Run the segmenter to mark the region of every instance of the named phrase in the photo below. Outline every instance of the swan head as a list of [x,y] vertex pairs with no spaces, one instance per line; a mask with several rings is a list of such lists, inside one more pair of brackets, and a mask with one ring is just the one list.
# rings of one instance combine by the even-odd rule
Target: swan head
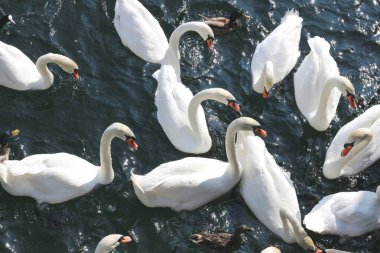
[[108,253],[112,251],[118,246],[121,244],[125,244],[131,242],[132,240],[133,239],[129,236],[125,236],[120,234],[113,234],[106,236],[103,238],[101,240],[98,244],[95,250],[95,253]]
[[373,135],[371,130],[367,128],[358,128],[351,133],[345,142],[343,146],[343,150],[341,152],[341,156],[343,157],[347,155],[351,151],[353,147],[362,141],[369,138],[370,139],[372,139]]
[[54,62],[58,65],[66,72],[70,74],[77,80],[79,79],[79,68],[77,64],[71,59],[65,56],[57,54],[53,54],[52,53],[48,54],[48,57],[54,60]]
[[136,138],[134,134],[131,129],[127,126],[121,123],[114,123],[108,127],[105,131],[105,133],[112,133],[110,134],[124,141],[128,144],[133,151],[137,150],[138,149],[138,145],[136,142]]
[[256,134],[262,136],[260,137],[265,137],[267,136],[267,132],[261,127],[260,123],[253,119],[248,117],[241,117],[236,119],[232,122],[231,123],[228,128],[233,129],[231,128],[236,128],[238,132],[239,131],[252,131]]
[[214,34],[211,28],[206,24],[202,22],[188,22],[193,24],[194,26],[194,30],[199,33],[203,40],[207,42],[207,45],[209,49],[213,49],[214,43]]
[[314,244],[313,240],[308,236],[306,235],[305,237],[300,239],[300,241],[297,237],[296,240],[300,247],[301,247],[306,250],[311,250],[309,251],[315,252],[317,249]]
[[235,97],[228,91],[224,89],[220,88],[210,88],[199,92],[199,95],[207,97],[208,99],[212,99],[226,105],[241,115],[240,106],[236,101]]
[[335,77],[331,77],[332,81],[337,83],[337,86],[338,88],[347,99],[351,108],[354,109],[358,108],[357,107],[355,100],[355,89],[352,83],[348,78],[342,76],[339,76]]
[[264,66],[263,70],[262,77],[263,86],[264,90],[262,94],[263,98],[268,98],[269,96],[269,92],[273,86],[274,84],[273,64],[271,61],[267,61]]

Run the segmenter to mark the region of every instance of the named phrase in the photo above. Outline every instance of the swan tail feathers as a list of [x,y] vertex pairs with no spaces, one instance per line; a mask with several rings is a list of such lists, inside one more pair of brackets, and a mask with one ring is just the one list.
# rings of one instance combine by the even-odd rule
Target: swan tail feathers
[[315,53],[316,55],[320,55],[329,54],[330,49],[330,45],[325,39],[318,36],[315,36],[315,37],[308,39],[308,43],[311,49],[311,51]]
[[301,19],[301,20],[303,19],[299,17],[299,12],[297,10],[293,9],[289,10],[285,13],[285,14],[283,18],[281,19],[281,23],[282,23],[288,19],[290,17],[296,17]]

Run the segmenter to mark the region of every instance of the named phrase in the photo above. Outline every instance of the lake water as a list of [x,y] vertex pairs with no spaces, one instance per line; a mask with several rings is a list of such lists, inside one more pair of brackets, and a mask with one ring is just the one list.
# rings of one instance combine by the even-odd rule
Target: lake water
[[[159,164],[189,156],[176,150],[167,139],[156,119],[154,100],[156,81],[150,76],[160,65],[146,63],[123,46],[113,26],[115,0],[78,1],[74,0],[10,1],[0,0],[0,13],[12,13],[17,25],[7,25],[0,35],[2,41],[17,47],[35,62],[40,55],[50,52],[67,55],[79,64],[81,80],[75,81],[56,66],[49,66],[55,76],[54,86],[47,91],[20,92],[0,87],[0,130],[19,128],[22,134],[12,143],[11,159],[19,159],[34,154],[43,153],[68,152],[84,158],[95,164],[99,164],[99,142],[103,130],[113,122],[121,122],[130,126],[136,135],[140,150],[132,152],[121,141],[114,141],[112,149],[115,180],[109,185],[99,187],[91,193],[63,204],[38,206],[33,199],[26,197],[15,197],[0,189],[0,252],[30,253],[43,252],[93,252],[100,238],[111,233],[130,233],[137,242],[117,248],[116,252],[210,252],[193,246],[188,239],[190,234],[203,230],[213,231],[226,230],[230,231],[239,224],[251,225],[256,231],[244,237],[244,244],[239,252],[258,252],[270,245],[275,245],[285,252],[303,252],[299,246],[286,244],[259,222],[247,207],[236,189],[222,197],[197,210],[178,213],[162,208],[148,208],[141,204],[134,193],[130,177],[131,168],[140,174],[147,173]],[[216,38],[216,54],[209,53],[198,35],[189,32],[181,41],[181,55],[182,81],[195,93],[208,87],[220,87],[230,90],[241,104],[243,113],[260,121],[268,136],[265,140],[267,148],[279,164],[291,173],[297,190],[302,217],[324,196],[341,191],[375,190],[380,181],[380,164],[376,163],[357,176],[332,180],[325,179],[321,171],[327,147],[340,127],[365,111],[368,107],[379,103],[378,91],[380,82],[380,9],[378,0],[352,1],[308,1],[304,0],[262,1],[243,0],[235,1],[203,0],[141,0],[143,4],[157,19],[168,37],[179,24],[199,19],[198,13],[212,16],[225,15],[238,8],[252,17],[236,32]],[[295,70],[309,51],[306,39],[317,35],[325,38],[331,45],[331,54],[336,60],[342,75],[347,76],[353,83],[360,100],[360,109],[352,112],[343,96],[338,107],[337,114],[329,129],[322,133],[312,130],[296,106],[293,85],[294,70],[274,89],[270,98],[265,101],[251,89],[250,61],[255,48],[279,23],[286,10],[296,8],[304,20],[300,45],[301,54]],[[204,157],[216,158],[226,161],[224,139],[226,128],[237,115],[224,106],[213,102],[205,102],[204,107],[214,146]],[[380,230],[355,238],[309,234],[318,246],[358,252],[380,252]]]

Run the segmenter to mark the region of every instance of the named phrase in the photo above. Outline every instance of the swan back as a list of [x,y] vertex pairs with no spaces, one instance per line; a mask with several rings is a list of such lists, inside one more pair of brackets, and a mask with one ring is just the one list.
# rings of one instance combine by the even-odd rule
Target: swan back
[[160,63],[163,58],[168,47],[168,43],[165,35],[161,27],[158,22],[146,8],[137,0],[117,0],[115,6],[114,26],[123,44],[131,50],[135,54],[146,61],[154,63]]
[[261,93],[263,92],[263,85],[258,83],[265,65],[267,61],[271,61],[273,65],[273,79],[274,83],[281,82],[292,69],[295,65],[300,54],[299,49],[299,44],[302,25],[302,19],[295,10],[289,10],[282,19],[282,23],[278,26],[256,47],[255,52],[252,58],[251,66],[252,78],[252,84],[255,91]]
[[131,241],[132,239],[128,236],[124,236],[120,234],[110,234],[101,239],[98,244],[95,250],[95,253],[108,253],[112,251],[118,246],[122,243],[127,243]]

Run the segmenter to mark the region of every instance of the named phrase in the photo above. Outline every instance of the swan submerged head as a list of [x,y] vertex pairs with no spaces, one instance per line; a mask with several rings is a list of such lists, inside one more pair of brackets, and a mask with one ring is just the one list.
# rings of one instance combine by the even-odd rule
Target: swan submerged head
[[115,248],[121,244],[125,244],[131,242],[132,240],[133,239],[129,236],[125,236],[120,234],[111,234],[101,239],[101,240],[98,244],[95,250],[95,253],[108,253],[114,250]]
[[365,139],[374,137],[373,136],[372,132],[370,129],[366,128],[358,128],[351,133],[345,142],[343,146],[343,150],[341,151],[341,155],[342,157],[347,156],[350,151],[352,150],[355,145],[355,144],[359,143]]
[[273,68],[273,64],[271,61],[267,61],[265,64],[263,69],[261,78],[260,78],[262,82],[264,90],[262,94],[263,98],[268,98],[269,96],[269,92],[273,86],[274,84],[274,77]]

